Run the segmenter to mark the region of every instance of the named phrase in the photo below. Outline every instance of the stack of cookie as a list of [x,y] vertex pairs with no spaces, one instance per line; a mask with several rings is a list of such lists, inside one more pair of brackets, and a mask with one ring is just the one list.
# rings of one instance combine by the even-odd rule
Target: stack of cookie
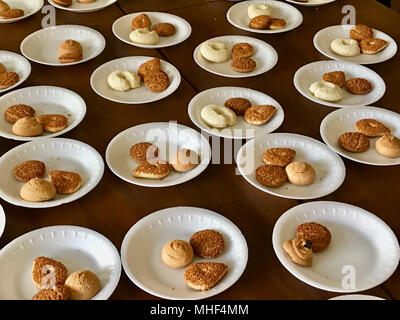
[[293,184],[303,186],[313,184],[316,175],[315,170],[309,163],[301,161],[293,161],[296,155],[296,151],[289,148],[270,148],[263,153],[263,160],[265,164],[258,167],[255,172],[256,179],[262,184],[268,187],[273,187],[275,188],[280,187],[288,180]]
[[163,37],[168,36],[175,34],[176,30],[174,25],[170,23],[162,22],[157,24],[152,27],[151,21],[147,14],[142,13],[144,14],[140,14],[133,19],[131,25],[133,31],[129,35],[129,39],[134,43],[142,44],[147,45],[156,45],[159,41],[159,36]]
[[192,235],[189,243],[183,240],[173,240],[166,243],[162,249],[161,256],[162,260],[166,266],[176,269],[184,268],[190,265],[184,272],[184,279],[186,284],[190,287],[196,290],[206,291],[213,287],[221,280],[228,270],[228,266],[222,263],[212,262],[198,262],[191,265],[194,255],[202,258],[211,259],[215,258],[221,255],[224,249],[224,238],[219,232],[209,229],[196,232]]
[[285,19],[279,18],[272,18],[273,12],[273,8],[266,4],[258,3],[257,4],[253,4],[248,7],[248,15],[250,19],[249,27],[253,29],[264,30],[276,30],[285,28],[287,23]]
[[357,132],[347,132],[341,135],[338,141],[341,147],[348,151],[358,153],[364,152],[368,150],[370,146],[369,138],[381,137],[375,142],[375,148],[377,152],[383,156],[391,158],[400,157],[400,139],[392,135],[389,127],[374,119],[362,119],[357,121],[355,127]]

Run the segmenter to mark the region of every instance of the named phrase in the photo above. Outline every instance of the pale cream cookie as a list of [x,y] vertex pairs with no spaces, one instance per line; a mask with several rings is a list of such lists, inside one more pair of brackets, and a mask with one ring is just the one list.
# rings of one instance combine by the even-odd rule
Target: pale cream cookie
[[343,93],[340,87],[337,85],[333,83],[325,81],[319,81],[311,84],[309,88],[309,91],[317,98],[325,101],[334,102],[341,100],[343,97]]
[[200,47],[200,52],[203,57],[204,58],[209,61],[217,63],[220,63],[228,61],[230,59],[231,55],[225,44],[225,43],[218,41],[208,41],[203,43],[202,43]]
[[357,56],[361,54],[361,51],[359,45],[357,41],[353,39],[336,39],[331,42],[330,47],[333,52],[341,56],[350,57]]
[[225,106],[212,104],[204,107],[201,111],[200,115],[202,120],[208,125],[214,128],[223,128],[237,124],[237,117],[235,113],[229,108]]
[[159,41],[159,37],[157,33],[146,28],[139,28],[141,29],[136,29],[132,31],[129,35],[129,39],[134,43],[142,44],[145,45],[156,45]]

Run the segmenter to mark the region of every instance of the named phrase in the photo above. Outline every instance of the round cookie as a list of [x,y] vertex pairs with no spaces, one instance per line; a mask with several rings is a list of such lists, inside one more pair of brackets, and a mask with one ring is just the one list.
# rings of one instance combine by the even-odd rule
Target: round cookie
[[[33,261],[32,270],[32,281],[38,288],[43,289],[48,289],[49,286],[64,284],[67,278],[67,268],[60,262],[56,260],[42,256],[37,258]],[[48,276],[49,272],[51,274]]]
[[40,135],[43,133],[43,128],[41,124],[36,118],[32,117],[24,117],[24,118],[17,120],[12,127],[12,131],[15,135],[25,137],[32,137]]
[[134,18],[131,23],[132,30],[145,28],[150,29],[151,27],[151,21],[147,14],[140,14]]
[[334,102],[341,100],[343,97],[343,93],[341,88],[337,85],[333,83],[324,81],[319,81],[311,84],[309,88],[309,91],[317,98],[325,101]]
[[226,46],[226,44],[220,41],[208,41],[203,43],[202,43],[200,47],[200,52],[204,59],[205,59],[212,62],[219,63],[225,62],[230,59],[230,55],[229,51]]
[[74,172],[57,170],[49,171],[49,176],[51,183],[55,186],[57,193],[62,194],[70,194],[74,193],[79,190],[82,184],[82,180],[80,175]]
[[253,29],[264,30],[268,29],[269,26],[271,21],[271,17],[267,15],[260,15],[251,19],[249,23],[249,27]]
[[24,10],[14,8],[16,9],[12,9],[2,12],[0,15],[1,15],[3,19],[13,19],[18,18],[24,16]]
[[341,56],[351,57],[360,55],[360,49],[359,45],[357,41],[352,39],[336,39],[331,42],[330,47],[333,52]]
[[361,49],[361,52],[365,54],[375,54],[381,51],[387,47],[388,46],[388,42],[382,39],[371,38],[367,38],[360,41],[359,45]]
[[140,28],[132,31],[129,35],[129,39],[134,43],[142,44],[147,45],[156,45],[159,41],[159,37],[157,33],[146,28]]
[[162,260],[166,266],[175,269],[183,268],[187,266],[192,262],[194,254],[193,250],[191,246],[188,242],[181,240],[173,240],[166,243],[162,249],[161,256]]
[[367,80],[362,78],[354,78],[345,82],[345,87],[349,93],[362,95],[367,94],[372,91],[373,88],[371,83]]
[[32,298],[32,300],[67,300],[69,296],[69,291],[67,287],[66,288],[63,284],[59,284],[55,286],[53,287],[55,288],[43,289],[42,289],[35,294]]
[[220,129],[229,126],[235,125],[237,122],[237,117],[234,111],[232,111],[229,107],[211,104],[206,106],[201,110],[200,115],[201,118],[205,123],[211,127]]
[[265,164],[274,166],[285,167],[290,163],[292,162],[295,157],[296,153],[296,151],[292,149],[288,148],[270,148],[263,153],[263,160]]
[[173,24],[169,23],[159,23],[153,26],[153,30],[160,36],[169,36],[173,35],[176,31],[176,30]]
[[179,172],[184,172],[189,171],[193,169],[200,163],[200,159],[199,155],[195,152],[191,150],[187,149],[180,149],[176,154],[176,155],[172,157],[171,162],[171,164],[174,169]]
[[273,116],[276,112],[276,108],[274,106],[268,105],[259,105],[248,108],[247,110],[246,110],[244,115],[245,119],[249,124],[259,126],[257,125],[262,125],[268,122]]
[[205,229],[197,232],[192,235],[190,239],[190,244],[192,247],[195,254],[200,257],[207,258],[215,258],[223,252],[224,248],[224,239],[222,235],[218,232],[214,230],[209,229]]
[[58,59],[60,63],[71,63],[76,62],[82,60],[83,56],[82,52],[83,50],[81,44],[77,41],[70,39],[66,40],[60,44],[58,51],[59,55]]
[[257,180],[262,184],[268,187],[279,187],[283,185],[286,181],[287,179],[287,175],[284,169],[284,168],[276,166],[266,165],[262,165],[256,169],[255,174]]
[[234,58],[231,64],[232,69],[237,72],[243,73],[247,73],[252,71],[254,70],[256,66],[256,62],[252,59],[248,57],[240,57],[238,58]]
[[146,162],[142,163],[133,170],[133,176],[138,178],[155,179],[162,179],[167,176],[168,176],[171,170],[171,165],[166,162],[159,161],[155,162],[149,163]]
[[363,152],[369,149],[370,145],[370,142],[366,135],[362,133],[356,132],[346,132],[339,137],[339,144],[345,149],[349,151],[358,153]]
[[232,58],[234,59],[240,57],[249,57],[253,55],[254,51],[254,50],[253,46],[247,43],[238,43],[233,46],[231,51],[232,53]]
[[235,114],[239,116],[243,116],[245,113],[245,111],[251,107],[251,104],[249,100],[242,98],[231,98],[227,100],[226,100],[224,104],[224,105],[232,110]]
[[153,58],[140,65],[138,69],[138,74],[143,80],[146,75],[159,72],[160,70],[161,72],[161,63],[160,59],[156,58]]
[[158,157],[158,153],[159,151],[157,146],[151,143],[147,142],[141,142],[134,145],[130,148],[130,156],[133,160],[138,162],[141,163],[151,161],[157,158]]
[[69,291],[69,298],[72,300],[89,300],[97,294],[101,289],[101,283],[98,277],[92,272],[88,270],[83,270],[79,271],[75,271],[66,279],[65,284]]
[[366,38],[372,38],[373,36],[373,29],[366,25],[360,24],[356,24],[355,27],[350,30],[350,38],[356,40],[356,41],[360,41]]
[[16,104],[18,105],[13,105],[6,110],[5,112],[5,116],[6,120],[12,123],[14,123],[20,119],[24,118],[25,117],[32,117],[35,115],[35,111],[31,106],[22,104]]
[[356,123],[355,127],[357,132],[365,134],[368,137],[375,137],[380,136],[391,133],[391,130],[386,126],[382,123],[376,120],[372,119],[361,119],[356,122]]
[[36,118],[41,124],[44,130],[53,133],[61,131],[65,129],[68,125],[68,120],[65,116],[58,114],[45,114],[41,115],[38,115]]
[[277,30],[282,29],[286,27],[287,23],[285,19],[277,18],[271,18],[269,23],[268,28],[272,30]]
[[285,170],[289,181],[293,184],[298,185],[308,185],[312,184],[315,180],[315,178],[316,174],[314,169],[309,163],[296,161],[297,162],[292,162],[288,164]]
[[38,178],[33,178],[22,186],[20,193],[21,198],[27,201],[32,202],[39,202],[46,201],[50,200],[55,197],[56,193],[56,189],[52,183],[46,180]]
[[345,73],[341,71],[333,71],[335,72],[331,72],[323,74],[322,79],[322,80],[326,82],[330,82],[335,84],[340,87],[343,87],[346,81],[345,80]]
[[144,78],[144,83],[145,85],[150,91],[159,93],[165,91],[169,86],[169,78],[167,74],[163,71],[157,71],[159,72],[152,73],[148,73]]
[[5,89],[3,88],[8,88],[12,86],[18,82],[19,81],[19,77],[17,73],[13,72],[4,72],[0,73],[0,88]]
[[25,161],[18,164],[13,170],[13,174],[16,179],[23,182],[27,182],[34,178],[42,178],[44,175],[46,168],[44,163],[40,161],[36,160],[28,160],[30,161]]
[[375,144],[375,148],[377,152],[383,156],[387,157],[392,158],[400,157],[400,139],[390,134],[385,134],[385,135],[378,139]]
[[321,252],[327,248],[331,241],[331,235],[328,229],[324,226],[320,224],[313,222],[305,223],[299,225],[296,231],[296,239],[300,240],[311,241],[312,250],[315,252]]

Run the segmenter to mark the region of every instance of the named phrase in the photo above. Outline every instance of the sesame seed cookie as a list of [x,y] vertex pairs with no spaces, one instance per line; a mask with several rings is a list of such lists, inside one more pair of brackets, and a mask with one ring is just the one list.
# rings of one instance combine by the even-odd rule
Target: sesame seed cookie
[[370,145],[370,142],[365,134],[357,132],[346,132],[339,137],[339,144],[345,149],[349,151],[358,153],[363,152],[369,149]]
[[215,258],[223,252],[224,248],[224,239],[222,235],[218,232],[214,230],[209,229],[205,229],[197,232],[192,235],[190,239],[190,244],[194,251],[195,255],[205,258]]
[[262,165],[256,169],[255,175],[257,180],[262,184],[268,187],[279,187],[283,185],[287,180],[287,175],[284,168],[276,166],[266,165]]

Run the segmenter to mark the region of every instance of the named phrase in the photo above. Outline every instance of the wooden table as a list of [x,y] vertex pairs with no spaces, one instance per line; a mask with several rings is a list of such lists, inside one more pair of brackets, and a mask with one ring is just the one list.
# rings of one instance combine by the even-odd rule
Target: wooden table
[[[400,44],[400,15],[372,0],[339,0],[329,5],[316,8],[299,7],[304,16],[304,23],[296,30],[275,35],[262,35],[245,32],[230,25],[226,19],[226,12],[233,3],[220,0],[121,0],[116,4],[96,13],[76,14],[57,9],[57,24],[83,24],[99,31],[106,37],[107,45],[102,55],[86,63],[70,67],[54,68],[32,63],[32,74],[21,87],[40,85],[62,86],[75,91],[85,99],[88,109],[85,119],[79,126],[63,136],[87,142],[104,156],[107,144],[118,132],[135,125],[150,122],[175,120],[182,124],[195,128],[187,114],[187,104],[195,94],[208,88],[230,85],[247,87],[265,92],[278,100],[285,110],[285,121],[278,131],[302,134],[321,140],[319,133],[320,122],[333,109],[312,102],[301,96],[293,86],[293,75],[298,68],[313,61],[326,60],[313,46],[312,39],[315,33],[324,27],[341,23],[341,7],[350,3],[357,8],[357,21],[366,23],[389,34]],[[235,164],[210,165],[199,177],[184,184],[167,188],[146,188],[132,185],[119,179],[107,167],[101,183],[86,196],[72,203],[49,209],[29,209],[17,207],[0,200],[7,217],[6,229],[0,241],[0,248],[19,236],[37,228],[62,224],[77,225],[93,229],[108,237],[119,249],[125,234],[133,224],[143,217],[159,209],[177,206],[195,206],[207,208],[223,214],[240,228],[246,238],[249,249],[249,260],[246,270],[238,282],[228,290],[215,297],[215,299],[325,299],[338,295],[316,289],[296,279],[280,263],[272,250],[271,237],[275,221],[287,210],[303,202],[279,198],[257,190],[235,173]],[[175,93],[163,100],[145,105],[129,106],[111,102],[95,94],[90,87],[89,78],[94,69],[112,59],[133,55],[143,55],[160,57],[174,64],[181,72],[183,82]],[[279,53],[279,62],[270,72],[254,78],[232,79],[212,75],[196,65],[192,58],[193,49],[201,42],[216,35],[243,34],[261,39],[271,44]],[[399,167],[377,167],[364,165],[344,159],[348,175],[343,184],[335,193],[317,200],[334,200],[359,206],[375,214],[387,222],[399,237],[400,231],[400,209],[397,197],[400,180]],[[129,12],[162,10],[181,16],[191,23],[193,30],[191,37],[183,43],[173,47],[159,50],[139,49],[119,41],[111,32],[111,24],[119,17]],[[0,49],[18,52],[20,43],[27,35],[41,28],[42,15],[38,13],[18,23],[0,26]],[[399,112],[398,94],[400,90],[398,78],[400,59],[398,55],[391,60],[371,67],[383,77],[387,85],[386,95],[374,105]],[[155,299],[135,286],[122,271],[120,283],[112,296],[113,299]],[[387,282],[365,293],[389,299],[400,299],[400,271],[396,272]],[[16,141],[1,139],[0,150],[1,155],[17,145]]]

